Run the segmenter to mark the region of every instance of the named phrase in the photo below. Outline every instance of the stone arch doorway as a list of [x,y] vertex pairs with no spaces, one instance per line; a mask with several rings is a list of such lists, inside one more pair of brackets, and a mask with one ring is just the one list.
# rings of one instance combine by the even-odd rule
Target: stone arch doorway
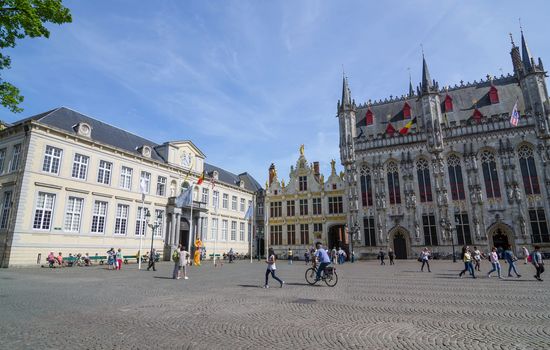
[[330,250],[335,247],[337,249],[340,247],[345,251],[348,257],[350,256],[349,254],[348,237],[346,237],[346,232],[345,225],[337,224],[329,227],[328,232],[328,241],[327,239],[328,249]]
[[190,227],[188,219],[181,217],[180,225],[180,229],[178,241],[178,244],[181,244],[187,249],[189,238],[189,231]]
[[512,247],[512,251],[515,251],[515,248],[513,230],[507,225],[501,223],[498,223],[491,225],[488,231],[489,242],[491,247],[493,246],[496,247],[500,257],[502,253],[510,244]]
[[395,254],[396,259],[407,259],[409,255],[410,245],[410,236],[407,230],[402,227],[397,227],[390,232],[390,244]]

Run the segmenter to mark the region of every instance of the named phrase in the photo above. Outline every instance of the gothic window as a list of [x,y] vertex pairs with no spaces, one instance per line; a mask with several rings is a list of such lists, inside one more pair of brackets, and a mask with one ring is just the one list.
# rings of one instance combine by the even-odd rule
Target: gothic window
[[287,244],[291,245],[295,245],[296,243],[296,226],[293,224],[287,226]]
[[411,108],[410,106],[406,101],[403,107],[403,115],[405,119],[410,119],[411,117]]
[[366,165],[362,165],[360,173],[362,175],[360,176],[361,192],[362,202],[363,206],[372,206],[373,204],[372,185],[370,168]]
[[497,88],[495,86],[491,86],[491,87],[488,94],[489,94],[490,103],[493,104],[499,103],[499,99],[498,92]]
[[396,162],[390,162],[387,166],[387,178],[388,182],[389,200],[392,205],[401,203],[400,191],[399,182],[399,175]]
[[472,241],[470,229],[468,217],[467,213],[460,213],[455,215],[455,221],[457,237],[457,241],[460,246],[472,244]]
[[452,112],[453,110],[453,101],[451,96],[447,95],[446,96],[444,102],[444,111],[447,112]]
[[533,153],[533,149],[526,145],[522,145],[518,150],[518,154],[519,158],[521,171],[525,190],[526,195],[540,194],[540,189],[539,184]]
[[281,245],[282,243],[282,226],[280,225],[274,225],[270,226],[270,244],[273,245]]
[[549,243],[550,239],[547,222],[546,220],[545,213],[543,208],[538,208],[534,209],[529,209],[529,217],[531,225],[532,231],[532,241],[535,243]]
[[437,232],[436,227],[435,216],[433,215],[422,215],[423,224],[423,228],[425,241],[425,245],[432,246],[437,246],[438,244]]
[[496,168],[496,164],[494,154],[488,151],[483,151],[481,154],[481,159],[484,179],[487,197],[488,198],[500,198],[501,195],[498,176]]
[[465,198],[464,186],[460,162],[460,159],[455,155],[451,155],[448,159],[448,164],[449,178],[451,189],[451,194],[452,200],[464,200]]
[[375,227],[374,222],[374,218],[373,216],[363,217],[363,224],[365,240],[365,245],[368,246],[376,246]]
[[373,124],[374,120],[374,116],[373,112],[369,108],[366,113],[366,117],[365,115],[366,121],[366,125],[368,126]]
[[419,159],[416,164],[417,170],[417,176],[420,196],[420,200],[422,203],[427,202],[432,202],[433,198],[432,197],[432,193],[431,184],[428,161],[424,159]]

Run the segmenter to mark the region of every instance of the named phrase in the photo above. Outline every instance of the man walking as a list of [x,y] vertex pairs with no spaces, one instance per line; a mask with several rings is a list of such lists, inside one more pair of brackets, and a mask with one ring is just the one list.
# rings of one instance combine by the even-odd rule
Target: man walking
[[544,265],[542,255],[540,252],[540,246],[536,245],[534,248],[535,249],[532,254],[532,259],[531,257],[532,262],[535,267],[536,271],[536,275],[534,277],[539,281],[543,281],[540,276],[544,271]]
[[390,265],[394,265],[394,253],[392,249],[393,248],[389,248],[388,252],[389,262],[390,260]]
[[288,264],[292,265],[293,257],[293,253],[292,249],[289,248],[287,253],[288,257]]
[[384,259],[385,257],[385,253],[381,248],[379,252],[379,253],[380,265],[385,265]]
[[155,263],[156,252],[155,248],[153,248],[150,254],[150,257],[148,266],[147,271],[151,270],[149,269],[152,268],[154,272],[155,270],[156,272]]

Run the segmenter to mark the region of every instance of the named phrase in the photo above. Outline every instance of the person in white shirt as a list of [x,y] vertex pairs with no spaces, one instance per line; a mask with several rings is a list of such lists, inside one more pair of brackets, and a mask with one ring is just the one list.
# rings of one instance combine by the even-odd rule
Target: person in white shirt
[[529,253],[528,249],[524,246],[523,245],[522,249],[524,257],[524,264],[527,264],[528,262]]
[[187,272],[187,268],[186,268],[189,263],[190,254],[186,251],[184,246],[182,244],[180,248],[179,261],[179,270],[178,277],[176,278],[180,279],[181,278],[183,273],[183,278],[187,280],[188,279]]
[[489,257],[493,268],[492,269],[487,275],[490,279],[492,272],[497,271],[499,280],[500,279],[502,279],[501,272],[501,266],[498,257],[497,248],[492,246],[492,250]]
[[273,248],[269,248],[268,253],[268,258],[266,261],[267,265],[268,264],[265,276],[265,281],[264,288],[269,288],[268,281],[268,280],[270,273],[272,277],[280,283],[280,287],[282,288],[285,282],[278,278],[275,273],[276,269],[276,257]]

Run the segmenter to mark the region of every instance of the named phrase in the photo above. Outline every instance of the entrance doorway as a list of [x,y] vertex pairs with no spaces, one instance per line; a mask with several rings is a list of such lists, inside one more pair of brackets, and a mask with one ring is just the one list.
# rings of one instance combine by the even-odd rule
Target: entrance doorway
[[189,221],[185,218],[181,218],[180,227],[180,229],[178,243],[182,245],[187,249],[187,248],[189,241],[189,230],[190,226],[189,225]]
[[497,228],[494,232],[492,236],[493,244],[493,246],[497,248],[497,253],[501,259],[503,256],[503,254],[510,244],[508,237],[508,236],[501,228]]
[[407,245],[405,237],[403,233],[399,231],[394,234],[393,241],[393,243],[394,251],[396,259],[407,259]]
[[348,240],[346,234],[345,225],[335,225],[330,227],[328,231],[328,250],[334,249],[334,246],[337,250],[340,246],[345,252],[348,258],[350,256],[349,251]]

